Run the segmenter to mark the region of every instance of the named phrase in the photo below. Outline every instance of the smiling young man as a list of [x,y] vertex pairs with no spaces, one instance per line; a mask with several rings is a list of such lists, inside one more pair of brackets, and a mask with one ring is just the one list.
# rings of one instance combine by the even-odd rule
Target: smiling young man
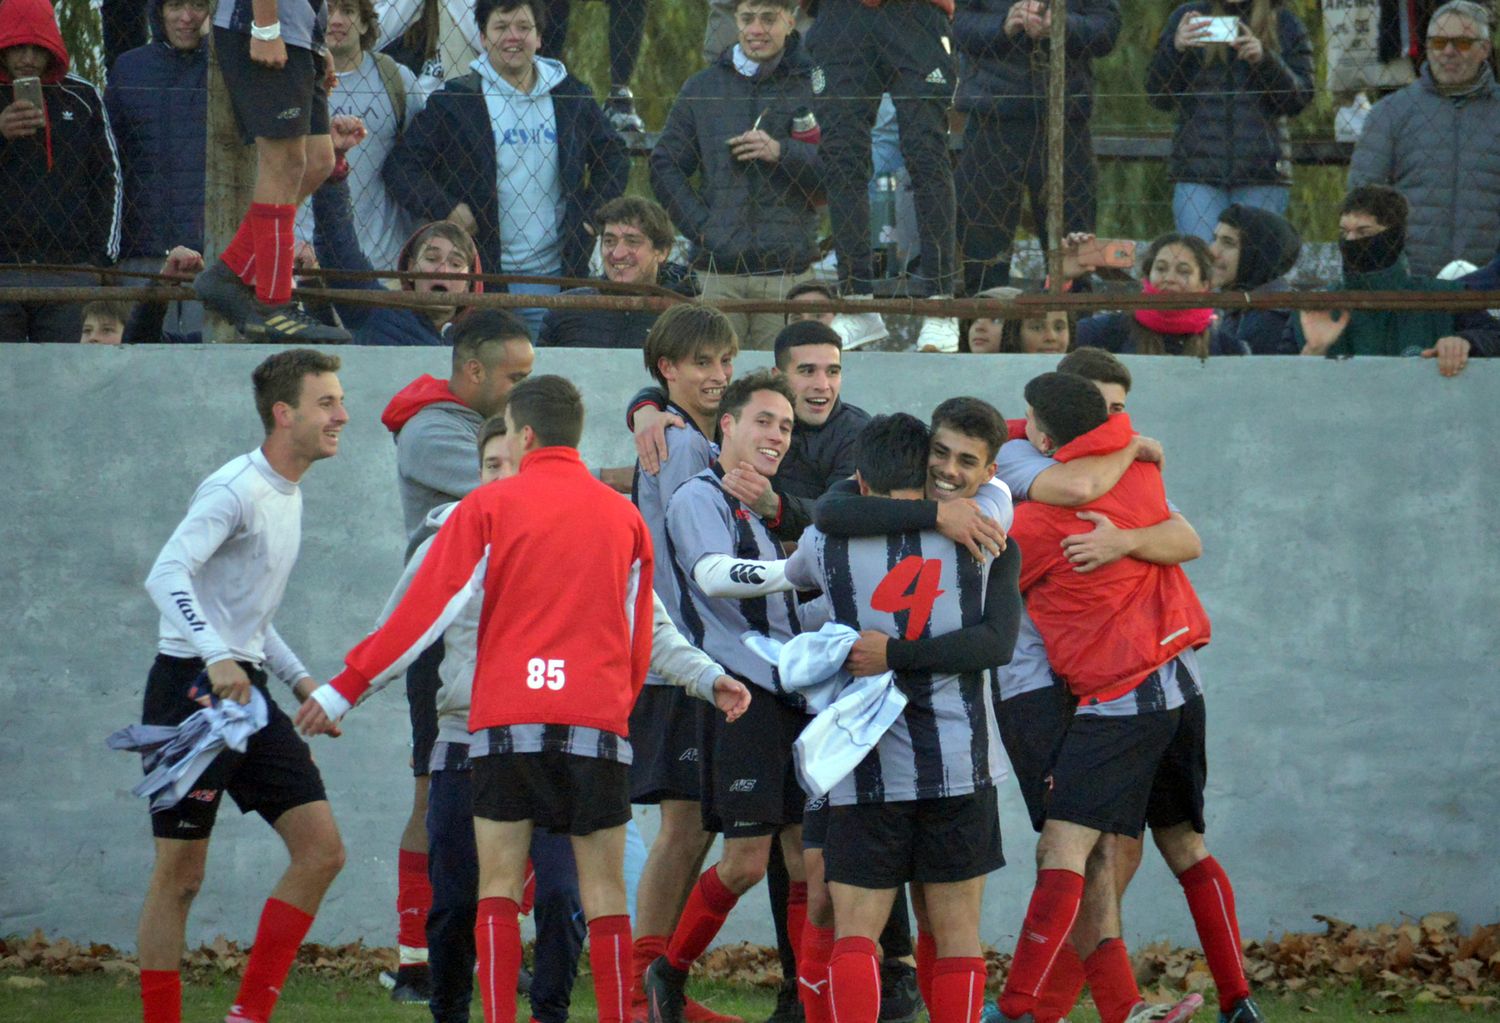
[[156,856],[138,931],[144,1023],[181,1023],[180,969],[188,914],[204,875],[210,836],[225,791],[245,813],[257,811],[285,842],[291,860],[266,903],[229,1023],[266,1023],[323,896],[344,863],[344,850],[311,752],[265,689],[268,670],[304,699],[315,682],[271,624],[298,554],[301,535],[301,479],[314,463],[337,454],[341,432],[349,420],[337,374],[339,359],[309,349],[290,349],[267,358],[252,374],[256,406],[267,435],[259,449],[233,459],[200,484],[185,515],[154,563],[145,585],[160,613],[158,654],[147,681],[142,721],[147,724],[177,725],[199,709],[209,696],[248,704],[254,688],[268,709],[268,723],[251,737],[244,753],[223,752],[203,771],[193,792],[174,807],[151,815]]

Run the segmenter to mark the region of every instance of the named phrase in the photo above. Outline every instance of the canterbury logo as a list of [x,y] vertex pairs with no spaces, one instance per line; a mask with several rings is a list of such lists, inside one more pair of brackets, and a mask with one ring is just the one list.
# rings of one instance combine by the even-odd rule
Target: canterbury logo
[[732,581],[738,583],[757,585],[764,583],[764,570],[759,566],[744,564],[737,564],[731,568],[729,574]]

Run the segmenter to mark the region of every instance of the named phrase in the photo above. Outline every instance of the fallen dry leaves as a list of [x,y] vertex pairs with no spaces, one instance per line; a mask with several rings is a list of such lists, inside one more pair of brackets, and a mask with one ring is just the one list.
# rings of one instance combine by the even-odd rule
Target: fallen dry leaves
[[[1245,943],[1246,970],[1255,989],[1271,993],[1298,993],[1316,997],[1327,991],[1357,983],[1377,998],[1376,1014],[1401,1013],[1411,1004],[1448,1001],[1470,1011],[1500,1009],[1500,924],[1479,926],[1464,934],[1454,913],[1433,913],[1418,919],[1364,929],[1331,917],[1315,916],[1325,927],[1322,933],[1286,933],[1279,938]],[[13,988],[44,983],[35,976],[18,976],[19,972],[71,975],[100,972],[133,976],[139,972],[133,958],[105,944],[77,944],[66,939],[48,940],[38,930],[29,937],[0,938],[0,974],[9,973],[0,983]],[[1149,999],[1168,1000],[1183,992],[1201,992],[1213,984],[1201,952],[1157,943],[1134,951],[1136,975]],[[778,986],[782,974],[775,949],[743,943],[712,948],[694,969],[697,976],[752,986]],[[329,977],[368,978],[395,966],[395,950],[352,943],[339,946],[305,944],[299,952],[298,969]],[[221,937],[188,953],[184,967],[189,977],[241,972],[249,950]],[[990,949],[985,954],[993,987],[1003,984],[1010,957]]]

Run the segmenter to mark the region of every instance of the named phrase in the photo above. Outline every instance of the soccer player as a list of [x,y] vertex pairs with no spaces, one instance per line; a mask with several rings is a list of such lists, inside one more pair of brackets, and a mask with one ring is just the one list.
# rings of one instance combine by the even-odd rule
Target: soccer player
[[157,657],[148,677],[142,719],[145,724],[177,725],[191,715],[209,695],[248,704],[257,688],[268,706],[269,722],[250,739],[245,753],[223,752],[208,766],[194,791],[173,808],[151,815],[156,855],[138,933],[144,1023],[181,1023],[181,966],[188,912],[203,880],[210,836],[223,793],[227,790],[242,812],[258,812],[285,842],[291,861],[265,904],[240,988],[228,1018],[231,1023],[264,1023],[270,1018],[286,976],[326,890],[344,863],[344,850],[311,752],[266,690],[267,670],[292,687],[299,700],[312,691],[314,681],[271,624],[297,556],[301,535],[301,479],[314,462],[336,455],[347,415],[338,378],[339,358],[306,349],[291,349],[268,357],[252,373],[255,404],[267,435],[260,448],[232,460],[200,484],[185,515],[158,556],[145,585],[161,614]]
[[[794,397],[784,380],[762,371],[737,380],[724,389],[717,412],[723,443],[715,463],[680,485],[668,503],[666,549],[682,598],[688,638],[738,677],[762,690],[740,721],[711,729],[702,753],[706,764],[702,802],[703,823],[724,835],[723,857],[698,878],[664,953],[648,968],[644,981],[649,1023],[678,1023],[683,1019],[684,987],[691,966],[713,939],[740,896],[764,877],[773,840],[781,841],[791,883],[802,882],[800,828],[804,798],[792,762],[792,745],[807,720],[800,698],[783,693],[775,670],[739,641],[747,630],[785,642],[800,630],[795,600],[781,573],[781,549],[765,523],[720,485],[725,472],[745,462],[766,476],[774,475],[791,442]],[[800,941],[801,919],[787,920],[793,942]]]
[[387,622],[351,651],[344,671],[302,705],[297,724],[306,732],[327,731],[375,679],[402,669],[457,617],[471,598],[482,596],[470,716],[474,827],[479,866],[479,901],[474,932],[485,1023],[512,1023],[522,952],[518,920],[527,854],[535,826],[570,836],[586,918],[599,1020],[620,1023],[628,1017],[630,922],[626,912],[623,861],[628,805],[628,713],[646,673],[651,643],[652,540],[638,512],[588,473],[576,450],[583,426],[583,401],[574,385],[559,376],[541,376],[516,385],[505,406],[506,451],[519,468],[516,476],[481,487],[460,502],[440,532],[406,594]]
[[[650,674],[631,714],[631,736],[638,753],[631,766],[631,803],[659,806],[660,823],[637,888],[632,998],[633,1015],[641,1016],[647,1007],[641,981],[649,964],[663,954],[713,837],[705,831],[700,812],[699,707],[659,676]],[[666,517],[668,502],[677,488],[710,465],[715,457],[716,416],[724,389],[731,381],[738,343],[726,317],[709,306],[685,302],[662,313],[648,335],[642,352],[647,370],[662,388],[679,425],[666,431],[665,442],[671,455],[659,474],[646,473],[638,463],[633,479],[633,498],[649,528],[663,564],[654,577],[655,590],[679,631],[689,635],[679,577],[668,568]],[[688,999],[685,1018],[700,1023],[726,1018]]]
[[337,78],[322,46],[328,17],[325,0],[235,0],[219,4],[214,17],[214,48],[244,142],[255,144],[257,164],[253,201],[230,244],[193,283],[199,298],[206,306],[250,336],[270,341],[318,340],[349,341],[348,331],[317,322],[291,302],[296,208],[328,177],[335,163],[330,133],[328,94]]
[[[900,885],[909,881],[936,949],[928,1007],[934,1023],[977,1019],[986,972],[979,941],[978,914],[985,875],[1002,865],[995,782],[1001,770],[994,713],[982,671],[1009,659],[1019,617],[1018,554],[1011,546],[996,560],[976,558],[932,531],[859,538],[831,536],[809,529],[786,567],[787,578],[801,589],[819,587],[830,602],[834,621],[865,630],[862,637],[882,666],[851,659],[857,675],[885,671],[891,642],[900,641],[928,656],[941,638],[971,628],[973,643],[897,671],[896,684],[912,701],[863,762],[830,792],[823,861],[838,933],[829,967],[828,1004],[839,1023],[876,1023],[881,1003],[875,944]],[[856,462],[861,494],[919,501],[925,494],[929,448],[928,427],[907,414],[875,418],[857,441]],[[986,493],[975,494],[997,517],[1004,513]],[[827,1013],[809,1004],[812,1023],[829,1018]]]

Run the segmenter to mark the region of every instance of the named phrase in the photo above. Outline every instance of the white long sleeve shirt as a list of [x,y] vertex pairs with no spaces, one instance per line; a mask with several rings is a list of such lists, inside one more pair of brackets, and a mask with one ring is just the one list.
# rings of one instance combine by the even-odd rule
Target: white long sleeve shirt
[[298,485],[275,472],[258,449],[229,462],[200,483],[183,518],[158,556],[144,584],[160,613],[158,651],[171,656],[202,659],[208,665],[231,658],[262,666],[289,685],[308,673],[277,633],[272,623],[300,549],[301,493]]

